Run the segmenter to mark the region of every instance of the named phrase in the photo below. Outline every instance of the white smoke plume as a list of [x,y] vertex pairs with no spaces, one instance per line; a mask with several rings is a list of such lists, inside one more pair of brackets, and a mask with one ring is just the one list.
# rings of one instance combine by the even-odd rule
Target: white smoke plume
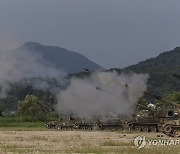
[[[115,72],[96,72],[92,74],[89,78],[84,79],[72,78],[69,87],[65,90],[61,92],[61,88],[54,87],[48,83],[48,79],[55,79],[59,83],[65,82],[61,80],[65,77],[65,73],[55,68],[48,62],[41,55],[36,52],[28,51],[28,49],[22,48],[21,49],[10,51],[2,51],[0,48],[0,98],[6,97],[6,93],[10,87],[10,83],[25,82],[33,86],[34,88],[44,90],[50,90],[56,94],[58,100],[57,109],[60,113],[70,114],[71,113],[76,114],[83,117],[90,117],[94,115],[103,115],[110,112],[117,114],[124,114],[133,113],[134,105],[143,94],[146,89],[146,83],[149,75],[141,74],[123,74],[119,75]],[[34,78],[36,80],[28,80]]]
[[59,94],[58,99],[57,109],[60,113],[71,114],[76,114],[80,116],[88,118],[94,115],[104,115],[110,112],[116,114],[129,114],[134,111],[134,107],[138,100],[143,94],[146,90],[147,86],[146,86],[148,75],[146,74],[124,74],[118,75],[117,72],[95,72],[90,78],[82,79],[73,78],[69,87],[64,91]]
[[55,79],[60,81],[64,75],[65,73],[55,68],[49,63],[45,61],[41,55],[35,52],[29,51],[27,49],[23,48],[22,49],[0,52],[0,88],[1,86],[0,93],[0,98],[6,97],[6,93],[9,88],[9,83],[23,82],[24,80],[29,81],[31,81],[27,79],[36,78],[38,78],[39,80],[34,80],[36,81],[31,83],[34,88],[40,89],[45,90],[43,89],[48,89],[50,86],[46,80],[41,80],[40,78],[48,79],[49,78],[55,78]]

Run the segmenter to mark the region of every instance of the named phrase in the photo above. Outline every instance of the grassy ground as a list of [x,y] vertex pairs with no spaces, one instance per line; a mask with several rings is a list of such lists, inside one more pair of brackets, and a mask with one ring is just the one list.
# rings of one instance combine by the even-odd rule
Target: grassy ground
[[[152,154],[150,153],[157,154],[180,154],[180,145],[176,146],[147,146],[144,148],[139,150],[134,147],[133,139],[139,135],[144,135],[148,139],[157,139],[156,133],[142,133],[134,131],[128,131],[122,132],[122,130],[113,132],[111,131],[80,131],[82,130],[74,131],[60,131],[53,129],[47,129],[44,124],[44,122],[23,122],[19,119],[8,118],[4,119],[0,118],[0,154],[14,154],[12,153],[21,154],[27,153],[34,154],[51,154],[56,153],[54,154],[65,153],[80,153],[84,154],[89,153],[99,154],[106,153],[115,153],[130,154],[128,153],[137,154]],[[164,139],[167,137],[163,135],[164,136],[158,139]]]
[[107,153],[111,153],[128,154],[179,154],[180,152],[180,147],[158,147],[139,149],[133,148],[135,147],[121,146],[113,147],[111,146],[107,148],[108,147],[89,147],[77,148],[70,150],[65,151],[68,153],[93,153],[98,154]]
[[169,154],[179,154],[180,152],[180,146],[176,147],[171,146],[167,147],[154,147],[139,149],[134,148],[132,144],[133,143],[126,144],[122,144],[116,143],[112,145],[106,145],[106,142],[105,145],[99,146],[87,146],[85,145],[81,147],[72,147],[64,149],[50,149],[52,148],[46,149],[38,148],[34,146],[30,146],[12,145],[8,145],[0,144],[0,152],[3,153],[16,153],[20,154],[29,153],[35,154],[36,153],[48,154],[57,153],[55,154],[62,153],[80,153],[84,154],[89,153],[97,154],[108,153],[127,154]]
[[27,130],[28,131],[33,130],[31,131],[38,130],[47,130],[44,124],[46,123],[42,122],[25,122],[18,118],[0,118],[0,131],[6,130],[13,131],[23,131]]
[[[126,134],[126,135],[115,132],[97,131],[53,131],[50,130],[46,131],[0,131],[0,154],[7,153],[7,154],[18,153],[22,154],[26,153],[35,154],[51,154],[56,153],[54,154],[65,153],[92,153],[96,154],[107,153],[115,153],[130,154],[128,153],[137,154],[151,154],[149,153],[158,154],[180,154],[180,145],[174,146],[146,146],[142,149],[139,150],[134,147],[133,138],[140,134],[133,133],[135,134]],[[157,134],[153,133],[149,134],[141,134],[147,136],[147,138],[156,139]]]

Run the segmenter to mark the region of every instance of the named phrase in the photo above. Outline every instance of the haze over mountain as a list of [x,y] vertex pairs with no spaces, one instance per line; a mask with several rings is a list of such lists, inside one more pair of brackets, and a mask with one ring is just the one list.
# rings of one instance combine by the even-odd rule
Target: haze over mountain
[[60,69],[68,73],[75,73],[81,71],[82,71],[83,68],[86,68],[90,70],[99,70],[103,68],[99,65],[93,62],[84,56],[76,52],[70,51],[66,49],[56,46],[49,46],[43,45],[39,43],[33,42],[27,42],[22,46],[12,52],[15,52],[19,50],[25,50],[35,53],[41,54],[46,61],[51,63],[55,68]]

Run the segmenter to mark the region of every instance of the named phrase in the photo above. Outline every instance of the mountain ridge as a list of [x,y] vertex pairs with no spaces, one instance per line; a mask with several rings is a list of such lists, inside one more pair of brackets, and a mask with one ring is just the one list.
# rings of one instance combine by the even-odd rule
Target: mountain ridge
[[39,43],[35,42],[27,42],[20,47],[14,50],[27,50],[35,53],[38,52],[47,60],[51,62],[56,68],[61,69],[66,72],[69,73],[75,73],[80,71],[84,68],[86,68],[90,70],[99,70],[103,69],[103,67],[90,60],[86,57],[83,55],[76,52],[67,50],[67,49],[56,46],[51,46],[43,45]]
[[[121,73],[145,73],[149,74],[149,77],[147,86],[147,90],[150,94],[162,97],[167,95],[173,92],[174,91],[180,91],[180,80],[172,75],[172,73],[175,73],[180,74],[180,47],[178,47],[174,49],[160,54],[159,56],[142,61],[137,64],[121,69],[119,68],[113,68],[108,70],[104,70],[104,69],[101,71],[116,71],[120,74]],[[7,92],[7,97],[5,98],[1,98],[0,100],[0,104],[4,105],[4,109],[7,110],[11,110],[15,111],[17,108],[17,104],[19,100],[22,100],[29,94],[38,96],[43,98],[44,102],[52,102],[48,100],[51,97],[44,97],[47,96],[46,91],[40,91],[36,89],[34,89],[32,85],[24,85],[20,79],[20,82],[14,83],[12,83]],[[68,82],[71,77],[84,78],[89,77],[93,71],[84,71],[80,68],[79,67],[79,71],[74,73],[74,74],[69,73],[66,77],[67,81],[68,79]],[[47,48],[47,46],[44,46],[38,43],[28,43],[15,50],[22,50],[27,49],[31,51],[29,52],[34,52],[38,51],[39,52],[39,50],[34,50],[39,48],[42,49],[42,47]],[[61,85],[57,84],[54,80],[51,82],[52,86],[57,86],[62,88],[63,90],[64,85]],[[59,49],[64,50],[56,46],[54,50]],[[46,53],[50,51],[46,49]],[[147,99],[151,102],[151,98]],[[54,99],[53,103],[57,103],[54,101],[57,99]],[[44,50],[40,50],[41,52],[44,52]],[[50,46],[50,49],[52,49],[52,46]],[[85,67],[84,64],[83,67]],[[48,58],[50,57],[45,57]]]
[[137,73],[147,73],[149,74],[148,87],[147,91],[155,95],[161,96],[161,97],[168,94],[173,92],[174,91],[180,91],[180,80],[172,76],[173,72],[174,73],[180,74],[180,47],[177,47],[172,50],[164,52],[160,54],[156,57],[148,59],[144,61],[139,62],[138,64],[132,65],[123,69],[124,70],[120,70],[124,72],[129,72],[131,71]]

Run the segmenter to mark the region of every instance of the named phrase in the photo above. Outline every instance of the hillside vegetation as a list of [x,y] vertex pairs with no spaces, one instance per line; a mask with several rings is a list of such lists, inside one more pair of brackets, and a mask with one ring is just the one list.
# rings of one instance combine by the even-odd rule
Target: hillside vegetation
[[115,70],[119,72],[119,73],[124,72],[128,73],[132,72],[139,73],[147,73],[149,74],[148,87],[148,92],[157,96],[161,96],[159,97],[165,96],[174,91],[180,91],[180,79],[177,77],[173,76],[173,73],[180,74],[180,47],[176,47],[175,49],[162,53],[158,56],[157,57],[148,59],[139,63],[135,65],[132,65],[123,69],[112,69],[109,71]]

